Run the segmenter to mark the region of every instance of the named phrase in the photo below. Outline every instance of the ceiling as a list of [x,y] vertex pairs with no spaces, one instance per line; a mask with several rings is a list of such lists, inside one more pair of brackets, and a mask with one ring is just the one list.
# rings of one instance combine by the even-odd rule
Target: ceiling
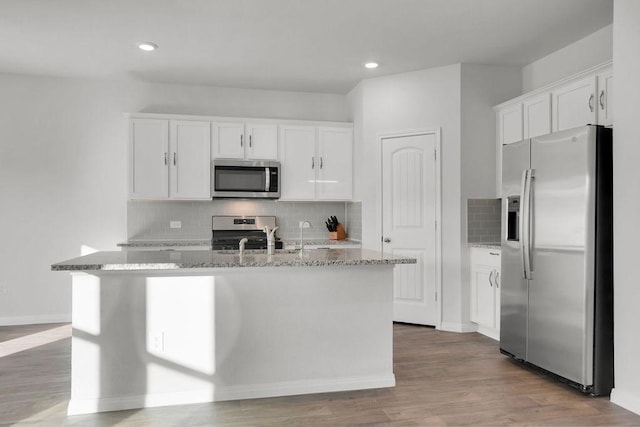
[[[428,68],[462,62],[523,66],[588,35],[612,22],[612,0],[1,0],[0,8],[0,72],[10,73],[108,79],[134,79],[139,81],[331,93],[346,93],[364,78]],[[135,44],[142,41],[152,41],[160,46],[155,52],[141,52]],[[364,69],[363,62],[378,60],[380,67],[374,70]]]

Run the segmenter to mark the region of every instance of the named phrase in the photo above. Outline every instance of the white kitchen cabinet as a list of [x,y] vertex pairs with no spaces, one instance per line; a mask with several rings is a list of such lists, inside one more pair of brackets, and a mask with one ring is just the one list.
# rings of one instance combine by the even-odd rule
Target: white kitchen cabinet
[[234,122],[230,123],[220,122],[213,122],[213,158],[236,159],[249,159],[274,160],[278,158],[278,128],[276,124],[246,123],[242,123]]
[[598,95],[598,124],[606,126],[613,126],[613,68],[609,68],[597,75]]
[[552,128],[554,132],[573,128],[589,124],[597,124],[596,113],[596,76],[590,76],[567,84],[552,91],[552,109],[553,113]]
[[318,130],[318,154],[319,168],[317,169],[316,192],[317,198],[323,200],[352,200],[352,180],[353,170],[352,159],[353,141],[352,129],[328,127],[320,127]]
[[315,200],[316,195],[315,190],[316,158],[316,128],[311,126],[280,126],[280,133],[281,190],[281,200]]
[[498,113],[498,118],[499,128],[498,137],[501,145],[517,142],[523,139],[523,115],[522,104],[517,104],[500,110]]
[[545,93],[528,99],[523,102],[523,119],[524,139],[531,138],[538,136],[547,134],[551,132],[551,94]]
[[130,124],[129,153],[129,199],[163,199],[168,197],[168,157],[169,153],[168,138],[168,131],[169,121],[158,119],[131,119]]
[[170,125],[170,134],[169,143],[170,149],[169,182],[169,198],[173,199],[196,200],[206,200],[211,198],[210,181],[210,138],[210,123],[205,121],[171,120]]
[[279,146],[282,175],[281,179],[282,187],[280,200],[284,201],[303,200],[352,200],[352,155],[353,145],[351,128],[303,126],[291,126],[285,125],[280,127],[280,141]]
[[140,199],[163,200],[170,199],[193,200],[210,199],[210,123],[205,121],[170,120],[156,119],[132,119],[130,123],[129,178],[129,199]]
[[495,107],[497,128],[496,155],[497,171],[496,194],[501,196],[501,179],[502,145],[554,132],[591,124],[613,126],[613,69],[610,63],[603,64],[503,103]]
[[500,250],[496,249],[480,248],[474,247],[470,249],[471,293],[471,309],[470,320],[478,324],[478,332],[497,340],[499,339],[500,319]]

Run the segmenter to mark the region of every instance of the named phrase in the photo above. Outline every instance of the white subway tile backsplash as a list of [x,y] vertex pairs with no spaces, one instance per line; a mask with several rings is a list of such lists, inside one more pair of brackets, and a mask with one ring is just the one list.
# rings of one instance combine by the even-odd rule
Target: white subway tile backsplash
[[[277,235],[282,238],[297,238],[300,232],[298,224],[302,220],[308,220],[311,224],[310,228],[304,230],[305,238],[315,239],[326,238],[328,232],[324,223],[329,216],[334,215],[343,223],[352,238],[361,239],[361,203],[339,202],[278,202],[270,200],[218,200],[199,202],[177,201],[152,201],[130,200],[127,205],[127,239],[199,239],[211,237],[211,217],[215,215],[276,215],[279,228]],[[182,229],[170,229],[170,221],[182,221]]]
[[501,234],[501,199],[468,199],[467,204],[467,241],[470,243],[480,243],[499,242]]

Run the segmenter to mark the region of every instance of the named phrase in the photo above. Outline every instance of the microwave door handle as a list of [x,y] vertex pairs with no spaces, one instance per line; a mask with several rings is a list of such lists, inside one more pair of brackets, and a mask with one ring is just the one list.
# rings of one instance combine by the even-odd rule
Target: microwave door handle
[[265,169],[266,178],[265,183],[265,192],[269,192],[270,186],[270,169],[271,168],[267,167]]

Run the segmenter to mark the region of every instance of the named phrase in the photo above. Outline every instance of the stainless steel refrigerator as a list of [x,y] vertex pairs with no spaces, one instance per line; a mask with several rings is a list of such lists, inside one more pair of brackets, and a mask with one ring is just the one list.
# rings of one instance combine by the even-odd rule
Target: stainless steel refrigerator
[[608,395],[613,385],[613,306],[612,129],[591,125],[546,135],[503,146],[502,185],[503,206],[502,237],[500,351],[516,360],[541,369],[589,394]]

